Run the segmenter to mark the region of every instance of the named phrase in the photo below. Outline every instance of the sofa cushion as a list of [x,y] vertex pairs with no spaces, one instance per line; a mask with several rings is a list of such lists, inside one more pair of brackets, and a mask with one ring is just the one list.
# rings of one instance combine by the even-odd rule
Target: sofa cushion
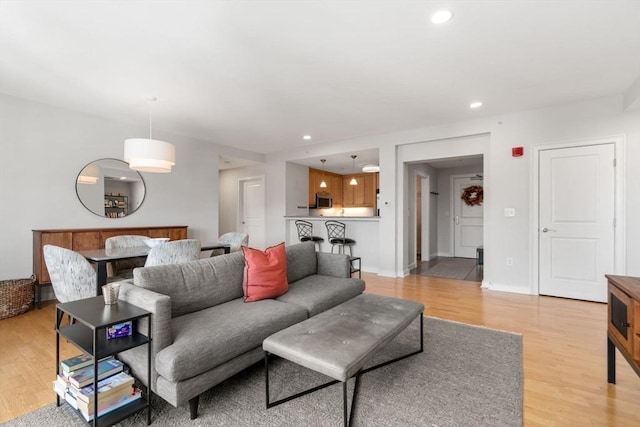
[[247,304],[240,298],[223,304],[179,317],[173,319],[171,328],[174,339],[173,344],[157,353],[155,363],[158,373],[169,380],[175,382],[196,376],[261,345],[265,338],[276,332],[306,319],[306,310],[301,307],[269,299]]
[[292,245],[286,248],[287,256],[287,277],[290,284],[303,278],[317,273],[317,261],[314,242],[310,241]]
[[269,298],[274,298],[282,295],[288,291],[287,271],[285,245],[283,243],[268,248],[264,251],[243,246],[242,250],[245,260],[243,287],[245,302],[253,302]]
[[243,296],[242,284],[243,280],[244,258],[241,252],[237,252],[186,263],[138,268],[134,270],[134,284],[171,297],[172,318],[197,311],[239,298]]
[[365,288],[365,283],[363,280],[354,278],[331,278],[326,276],[316,275],[311,275],[289,285],[289,289],[287,293],[277,298],[276,300],[303,307],[307,312],[310,317],[342,303],[362,293]]

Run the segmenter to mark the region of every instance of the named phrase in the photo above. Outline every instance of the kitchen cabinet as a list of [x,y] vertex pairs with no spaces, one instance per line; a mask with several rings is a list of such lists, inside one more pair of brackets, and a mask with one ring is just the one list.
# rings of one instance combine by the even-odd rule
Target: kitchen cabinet
[[[369,207],[376,208],[377,173],[363,173],[361,174],[344,175],[343,180],[343,207]],[[350,181],[354,176],[358,184],[356,185],[350,185]]]
[[[327,193],[331,195],[333,199],[333,206],[338,208],[345,207],[369,207],[376,208],[376,191],[378,187],[378,173],[366,173],[345,175],[341,175],[311,168],[309,168],[309,207],[316,207],[316,193]],[[348,183],[354,175],[359,184],[353,187]],[[324,178],[327,188],[321,188],[320,184]]]
[[333,174],[329,178],[329,182],[326,183],[331,186],[331,190],[330,194],[332,195],[333,199],[333,206],[338,207],[343,207],[343,178],[341,175]]
[[[316,207],[316,193],[326,193],[331,195],[333,199],[333,206],[342,206],[342,176],[337,174],[311,168],[309,168],[309,207]],[[327,185],[327,188],[321,188],[320,185],[323,179],[323,177]]]

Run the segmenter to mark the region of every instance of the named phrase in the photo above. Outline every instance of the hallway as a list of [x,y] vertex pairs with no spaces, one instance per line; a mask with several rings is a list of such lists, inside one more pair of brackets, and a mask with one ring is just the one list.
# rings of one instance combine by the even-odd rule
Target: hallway
[[443,257],[436,257],[429,261],[419,262],[418,266],[410,271],[411,274],[469,281],[480,282],[483,280],[483,267],[477,264],[477,260],[473,258]]

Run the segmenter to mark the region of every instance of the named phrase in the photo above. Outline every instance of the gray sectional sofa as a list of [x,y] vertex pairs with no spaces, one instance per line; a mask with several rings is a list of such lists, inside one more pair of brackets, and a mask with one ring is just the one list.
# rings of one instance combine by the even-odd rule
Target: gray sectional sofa
[[[244,259],[242,251],[182,264],[148,267],[135,269],[133,281],[121,282],[120,299],[152,312],[150,331],[152,338],[152,391],[176,407],[189,402],[191,419],[196,418],[200,394],[263,359],[262,341],[272,334],[344,302],[362,293],[365,287],[364,281],[351,277],[351,265],[347,255],[316,252],[313,241],[287,246],[287,276],[289,284],[288,292],[277,298],[247,303],[243,302],[243,287]],[[146,345],[119,354],[119,358],[130,366],[134,375],[146,385],[147,359]],[[139,321],[137,327],[142,333],[149,334],[149,325],[146,321]]]

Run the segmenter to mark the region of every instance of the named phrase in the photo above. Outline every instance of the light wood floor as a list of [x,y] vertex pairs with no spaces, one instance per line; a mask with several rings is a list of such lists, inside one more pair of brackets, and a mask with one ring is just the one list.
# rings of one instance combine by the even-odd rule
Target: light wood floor
[[[364,273],[363,278],[367,283],[367,292],[416,300],[425,304],[425,315],[523,334],[524,350],[523,358],[524,376],[524,426],[603,426],[640,427],[640,379],[628,365],[621,355],[617,354],[617,385],[608,385],[606,379],[606,305],[548,297],[541,297],[480,290],[479,283],[413,275],[402,279],[384,278]],[[22,315],[0,321],[0,422],[7,421],[55,401],[51,385],[55,370],[54,302],[49,302],[40,310],[32,310]],[[70,357],[78,352],[70,345],[63,343],[62,348],[63,357]]]

